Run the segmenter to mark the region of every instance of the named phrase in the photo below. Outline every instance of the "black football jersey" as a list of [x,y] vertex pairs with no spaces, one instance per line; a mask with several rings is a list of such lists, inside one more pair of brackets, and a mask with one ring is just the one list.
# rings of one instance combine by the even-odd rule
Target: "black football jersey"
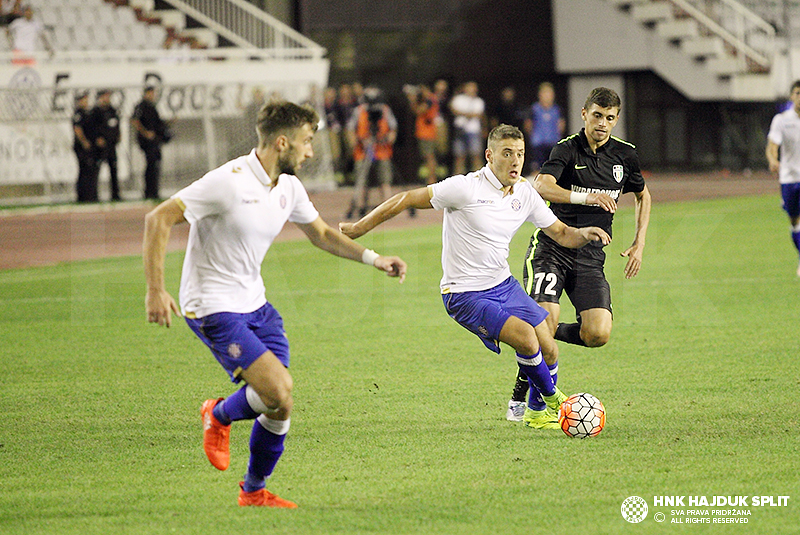
[[[645,186],[635,146],[613,136],[593,154],[590,148],[584,130],[562,140],[552,149],[549,159],[542,167],[540,173],[555,176],[558,186],[574,192],[605,193],[617,201],[622,194],[630,192],[642,192]],[[558,218],[567,225],[579,228],[597,225],[611,235],[614,214],[596,206],[556,203],[551,202],[550,207]]]

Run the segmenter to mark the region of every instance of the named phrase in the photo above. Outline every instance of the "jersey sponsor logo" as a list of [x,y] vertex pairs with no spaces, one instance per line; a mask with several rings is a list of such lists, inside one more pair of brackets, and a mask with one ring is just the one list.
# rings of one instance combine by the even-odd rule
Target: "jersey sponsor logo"
[[623,166],[621,165],[614,165],[612,169],[613,176],[614,178],[618,183],[622,181],[624,174]]
[[521,203],[519,199],[514,199],[511,204],[511,207],[513,211],[519,211],[521,208]]
[[607,194],[616,201],[620,195],[620,190],[616,190],[593,188],[587,188],[573,185],[571,190],[578,193],[590,193]]
[[255,204],[259,202],[259,199],[242,199],[242,204]]
[[478,198],[476,202],[479,204],[494,204],[494,200],[488,199],[490,200],[479,199]]
[[580,170],[585,169],[588,167],[585,165],[581,166],[577,164],[575,164],[574,169],[576,170]]

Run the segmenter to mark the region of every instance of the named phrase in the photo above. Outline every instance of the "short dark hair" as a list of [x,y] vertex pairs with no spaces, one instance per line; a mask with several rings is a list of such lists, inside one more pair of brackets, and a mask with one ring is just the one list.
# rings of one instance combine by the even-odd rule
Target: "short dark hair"
[[794,91],[794,89],[800,87],[800,79],[795,81],[794,82],[790,89],[790,93]]
[[313,108],[307,105],[302,106],[283,100],[271,100],[264,104],[258,113],[256,126],[260,145],[279,135],[284,134],[308,124],[316,131],[319,123],[319,116]]
[[488,136],[488,145],[490,146],[494,143],[506,139],[517,139],[524,140],[524,136],[522,132],[518,127],[506,124],[500,124],[491,130]]
[[608,108],[612,107],[621,108],[621,101],[619,95],[614,90],[604,87],[598,87],[591,91],[586,100],[583,107],[587,110],[594,104],[601,108]]

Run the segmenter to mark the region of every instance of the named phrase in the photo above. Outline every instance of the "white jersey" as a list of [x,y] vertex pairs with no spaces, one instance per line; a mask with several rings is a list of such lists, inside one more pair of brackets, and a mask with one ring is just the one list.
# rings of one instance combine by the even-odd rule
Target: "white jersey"
[[443,276],[441,280],[441,293],[458,293],[491,289],[512,275],[507,261],[511,239],[526,220],[541,228],[549,227],[556,222],[557,218],[528,181],[522,179],[513,187],[513,194],[503,196],[502,185],[487,165],[478,171],[465,175],[456,175],[428,187],[432,191],[431,203],[435,209],[444,210],[442,241],[442,260]]
[[482,125],[480,117],[468,117],[463,114],[476,115],[484,114],[485,108],[485,103],[480,97],[467,95],[462,93],[453,97],[451,104],[451,109],[456,116],[454,120],[454,126],[468,133],[477,134],[481,132]]
[[773,117],[768,135],[769,140],[780,146],[780,159],[779,180],[780,184],[796,183],[800,182],[800,116],[791,108]]
[[266,303],[265,288],[261,275],[261,265],[267,251],[287,220],[301,224],[313,222],[319,215],[298,177],[282,174],[274,187],[253,150],[250,154],[235,159],[208,173],[173,196],[184,206],[184,216],[191,225],[180,285],[180,307],[186,317],[202,317],[219,312],[251,313]]

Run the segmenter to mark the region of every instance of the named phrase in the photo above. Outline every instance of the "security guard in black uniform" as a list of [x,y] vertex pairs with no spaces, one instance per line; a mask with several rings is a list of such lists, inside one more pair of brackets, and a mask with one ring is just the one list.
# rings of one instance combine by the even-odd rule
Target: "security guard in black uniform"
[[97,136],[96,124],[89,108],[89,91],[79,91],[75,97],[76,106],[72,121],[74,136],[74,142],[73,147],[77,157],[79,172],[76,186],[78,202],[98,202],[98,169],[96,158],[94,141]]
[[117,201],[121,200],[119,188],[117,165],[117,154],[116,147],[120,139],[120,122],[118,112],[111,104],[111,91],[107,89],[101,89],[97,94],[95,106],[92,110],[92,117],[97,129],[97,137],[95,141],[97,169],[104,161],[108,163],[110,174],[111,201]]
[[146,166],[144,177],[145,184],[144,199],[159,199],[160,166],[162,157],[161,148],[162,144],[168,142],[171,138],[171,134],[167,125],[161,118],[156,108],[157,96],[157,90],[155,86],[146,86],[143,98],[135,107],[131,121],[132,126],[137,130],[137,141],[145,156]]
[[[618,120],[621,102],[616,91],[601,87],[591,91],[581,112],[585,127],[581,131],[560,141],[554,148],[533,184],[558,218],[568,225],[576,227],[599,226],[611,236],[613,219],[619,197],[628,191],[635,195],[636,229],[633,244],[620,254],[628,259],[623,272],[628,279],[636,275],[640,268],[650,214],[651,199],[640,170],[639,159],[634,145],[611,136],[611,132]],[[601,245],[591,244],[576,250],[565,249],[537,230],[532,237],[523,268],[523,285],[534,300],[550,313],[547,321],[557,340],[588,347],[598,347],[607,343],[611,333],[612,321],[610,288],[604,273],[605,253]],[[577,323],[559,323],[560,308],[559,301],[562,291],[566,292],[576,310]],[[511,402],[524,400],[528,385],[527,378],[518,378]],[[557,363],[548,363],[553,374],[557,370]]]

